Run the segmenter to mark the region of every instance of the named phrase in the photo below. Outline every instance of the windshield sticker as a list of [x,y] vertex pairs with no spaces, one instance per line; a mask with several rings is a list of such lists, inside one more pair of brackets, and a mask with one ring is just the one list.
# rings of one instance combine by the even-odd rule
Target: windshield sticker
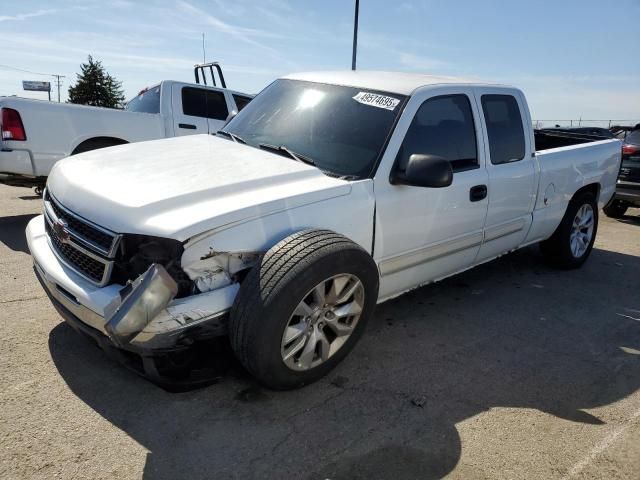
[[390,110],[394,110],[396,106],[400,103],[400,100],[392,97],[371,93],[364,92],[360,92],[352,98],[360,103],[367,105],[385,109]]

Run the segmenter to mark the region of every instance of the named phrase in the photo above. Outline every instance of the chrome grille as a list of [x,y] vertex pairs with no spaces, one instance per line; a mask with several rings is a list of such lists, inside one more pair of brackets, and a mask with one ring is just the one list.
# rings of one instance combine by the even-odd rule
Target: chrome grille
[[49,196],[49,202],[56,216],[66,222],[69,229],[98,246],[102,248],[104,253],[108,255],[114,238],[113,235],[105,233],[70,215],[65,213],[55,201],[51,201]]
[[104,286],[109,282],[116,252],[121,236],[92,223],[67,209],[58,202],[49,192],[45,190],[44,201],[44,211],[46,232],[53,250],[60,260],[79,274],[98,286]]
[[46,222],[45,228],[48,236],[55,251],[74,267],[74,270],[81,272],[84,276],[88,277],[95,283],[101,283],[105,272],[105,264],[92,258],[71,246],[70,244],[62,242],[52,229],[50,224]]

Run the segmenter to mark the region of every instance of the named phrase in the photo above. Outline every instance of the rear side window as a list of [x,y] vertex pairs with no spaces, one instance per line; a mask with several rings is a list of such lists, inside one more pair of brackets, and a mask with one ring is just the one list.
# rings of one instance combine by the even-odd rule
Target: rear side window
[[525,155],[525,143],[522,119],[516,99],[510,95],[483,95],[481,101],[488,134],[491,162],[493,164],[502,164],[522,160]]
[[224,95],[222,92],[212,91],[190,87],[184,87],[181,91],[183,111],[185,115],[209,118],[220,120],[225,120],[229,114]]
[[239,113],[242,109],[253,99],[250,97],[239,95],[234,94],[233,97]]
[[160,112],[160,85],[140,92],[139,95],[127,103],[126,110],[134,112],[157,114]]
[[431,98],[422,104],[416,114],[408,130],[397,157],[397,169],[404,171],[411,155],[415,154],[434,155],[442,157],[450,161],[454,172],[478,168],[476,136],[474,122],[470,102],[467,96],[459,94]]

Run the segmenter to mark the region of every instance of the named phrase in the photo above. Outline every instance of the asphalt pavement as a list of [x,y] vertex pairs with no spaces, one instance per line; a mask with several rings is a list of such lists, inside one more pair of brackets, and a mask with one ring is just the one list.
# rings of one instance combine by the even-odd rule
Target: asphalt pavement
[[431,286],[424,287],[379,306],[360,343],[336,370],[316,384],[289,393],[263,390],[238,368],[233,368],[215,385],[186,393],[170,394],[127,371],[61,321],[35,278],[23,232],[28,220],[41,211],[41,201],[28,189],[0,186],[0,475],[3,479],[101,478],[196,479],[212,478],[392,479],[458,478],[462,479],[573,478],[639,479],[640,475],[640,209],[631,209],[621,221],[601,216],[596,244],[589,261],[578,271],[559,271],[546,266],[535,247],[527,248]]

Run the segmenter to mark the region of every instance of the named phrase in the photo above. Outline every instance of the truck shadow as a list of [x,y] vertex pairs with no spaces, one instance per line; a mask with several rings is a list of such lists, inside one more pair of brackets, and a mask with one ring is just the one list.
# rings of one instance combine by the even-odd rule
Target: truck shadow
[[604,422],[587,410],[617,402],[640,388],[640,356],[629,353],[640,349],[640,306],[636,289],[640,258],[597,249],[582,270],[557,272],[541,264],[536,249],[526,249],[439,283],[419,289],[380,306],[356,350],[327,379],[293,392],[267,392],[234,371],[220,383],[202,390],[170,395],[121,368],[62,323],[50,332],[49,347],[54,363],[72,391],[97,412],[149,450],[144,472],[146,478],[252,478],[369,479],[440,478],[455,469],[464,446],[455,424],[495,407],[536,409],[568,422],[586,423],[597,429]]
[[[640,210],[634,210],[629,214],[628,214],[621,218],[617,219],[615,219],[619,222],[631,225],[640,226]],[[637,212],[638,214],[635,213]]]
[[29,195],[22,195],[17,198],[20,198],[22,200],[35,200],[42,201],[42,195],[40,195],[33,193],[35,194]]
[[31,219],[39,214],[26,214],[23,215],[0,217],[0,243],[4,244],[13,251],[21,251],[19,252],[29,253],[25,233],[26,226]]

